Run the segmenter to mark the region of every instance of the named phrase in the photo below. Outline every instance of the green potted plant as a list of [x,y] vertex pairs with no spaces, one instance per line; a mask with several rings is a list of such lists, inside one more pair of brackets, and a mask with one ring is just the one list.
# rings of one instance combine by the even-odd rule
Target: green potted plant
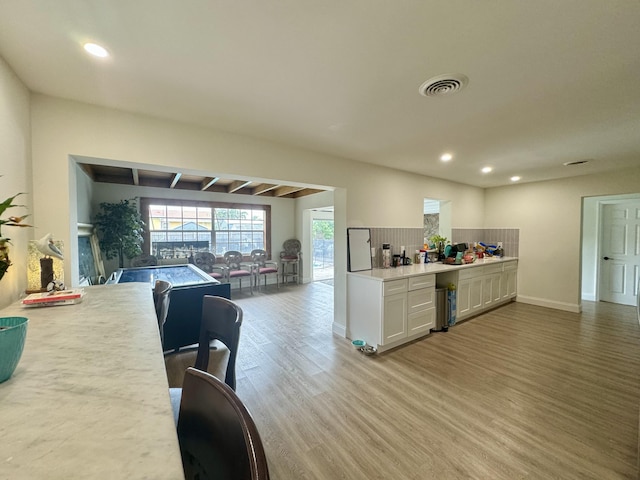
[[142,248],[144,225],[136,204],[134,200],[122,200],[117,203],[100,203],[100,211],[95,217],[95,224],[99,233],[101,250],[108,259],[118,258],[120,268],[124,268],[124,256],[130,259],[142,253]]
[[[28,215],[24,215],[20,217],[11,216],[6,219],[0,219],[0,279],[2,279],[11,264],[9,257],[9,246],[11,243],[9,238],[3,236],[1,229],[4,226],[29,227],[27,224],[21,223]],[[8,198],[1,203],[0,204],[0,215],[2,215],[7,209],[15,207],[25,207],[22,205],[16,205],[12,203],[17,196],[22,195],[20,193]]]

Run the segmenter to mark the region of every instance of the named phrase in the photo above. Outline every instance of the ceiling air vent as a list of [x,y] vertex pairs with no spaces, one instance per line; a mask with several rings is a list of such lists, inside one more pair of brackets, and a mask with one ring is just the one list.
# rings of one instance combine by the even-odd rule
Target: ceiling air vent
[[589,160],[579,160],[577,161],[566,162],[562,164],[565,166],[569,166],[580,165],[585,164],[589,162]]
[[427,97],[438,97],[452,95],[462,90],[468,83],[469,79],[465,75],[459,74],[446,74],[431,78],[422,84],[419,88],[420,94]]

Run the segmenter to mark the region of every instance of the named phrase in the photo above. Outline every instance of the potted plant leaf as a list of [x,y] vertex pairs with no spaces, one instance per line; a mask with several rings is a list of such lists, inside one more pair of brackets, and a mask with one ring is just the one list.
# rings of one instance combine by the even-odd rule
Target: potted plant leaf
[[[15,216],[11,216],[6,219],[0,219],[0,279],[2,279],[11,264],[9,257],[9,246],[11,243],[9,238],[3,236],[1,229],[4,226],[28,227],[31,226],[21,222],[29,215],[24,215],[19,217]],[[25,207],[22,205],[17,205],[12,203],[17,196],[22,195],[20,193],[8,198],[0,203],[0,215],[2,215],[7,209],[17,207]]]
[[130,200],[122,200],[117,203],[100,203],[100,212],[95,215],[95,223],[98,231],[101,250],[108,259],[118,258],[120,268],[124,268],[124,257],[132,258],[142,253],[142,248],[144,224],[134,199]]

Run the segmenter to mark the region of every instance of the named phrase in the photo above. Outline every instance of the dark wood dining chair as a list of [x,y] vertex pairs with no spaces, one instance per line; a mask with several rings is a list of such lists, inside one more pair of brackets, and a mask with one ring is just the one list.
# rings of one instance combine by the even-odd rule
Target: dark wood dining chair
[[153,293],[159,331],[162,344],[164,343],[164,325],[166,321],[169,307],[171,290],[172,290],[172,284],[163,280],[156,280]]
[[203,480],[211,479],[230,480],[269,480],[269,475],[267,459],[257,427],[249,411],[234,391],[227,385],[209,373],[191,367],[186,370],[180,407],[180,413],[177,429],[185,478]]
[[[219,341],[228,349],[227,362],[223,380],[231,389],[235,390],[236,384],[236,373],[235,369],[237,353],[239,345],[240,332],[243,316],[243,310],[234,302],[223,297],[204,295],[199,339],[194,366],[200,370],[207,371],[212,367],[209,362],[211,349],[213,341]],[[178,413],[178,407],[182,393],[180,388],[170,388],[170,395],[176,421]],[[165,356],[165,363],[174,354],[170,353]],[[189,354],[179,352],[174,355],[184,355]]]

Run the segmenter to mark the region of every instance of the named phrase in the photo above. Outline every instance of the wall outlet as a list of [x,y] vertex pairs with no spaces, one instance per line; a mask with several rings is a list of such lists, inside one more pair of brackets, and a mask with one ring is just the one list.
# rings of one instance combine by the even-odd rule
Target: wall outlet
[[503,248],[503,242],[497,242],[497,247],[499,248]]

